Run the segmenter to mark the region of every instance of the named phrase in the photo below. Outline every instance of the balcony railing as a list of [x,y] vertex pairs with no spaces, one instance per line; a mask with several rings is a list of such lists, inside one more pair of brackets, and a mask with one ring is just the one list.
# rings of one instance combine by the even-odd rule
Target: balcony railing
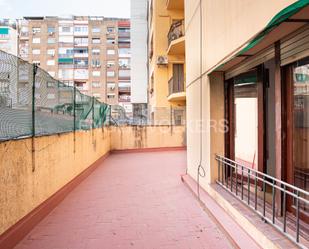
[[173,76],[168,82],[169,91],[169,95],[176,93],[183,92],[184,92],[184,82],[178,81],[179,82],[175,81],[174,80]]
[[179,38],[184,36],[184,20],[180,20],[175,22],[171,25],[168,35],[168,44],[170,45],[171,42]]
[[[271,176],[255,170],[242,164],[221,156],[217,155],[216,159],[218,163],[218,178],[217,183],[230,192],[258,214],[263,220],[272,225],[291,240],[298,244],[302,248],[307,248],[309,243],[308,238],[308,231],[306,230],[306,226],[300,219],[301,215],[305,215],[306,210],[309,204],[309,192],[282,181]],[[294,203],[292,209],[295,215],[291,213],[287,203]],[[271,193],[271,198],[266,197]]]

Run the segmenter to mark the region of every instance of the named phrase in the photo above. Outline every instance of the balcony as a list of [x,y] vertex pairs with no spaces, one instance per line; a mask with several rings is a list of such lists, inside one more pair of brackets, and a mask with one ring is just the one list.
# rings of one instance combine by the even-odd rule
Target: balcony
[[184,10],[184,0],[166,0],[166,8],[169,10]]
[[181,81],[175,82],[175,81],[173,77],[169,80],[168,84],[169,90],[169,92],[168,101],[173,102],[187,101],[186,100],[186,93],[184,90],[184,82],[179,82]]
[[185,43],[184,20],[180,20],[175,22],[171,25],[168,35],[168,47],[167,54],[170,55],[184,55],[185,53]]

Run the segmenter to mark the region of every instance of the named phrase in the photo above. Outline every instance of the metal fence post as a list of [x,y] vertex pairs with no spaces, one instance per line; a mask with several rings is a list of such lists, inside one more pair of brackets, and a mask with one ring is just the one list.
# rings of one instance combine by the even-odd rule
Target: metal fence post
[[37,70],[37,65],[35,64],[33,64],[33,70],[32,87],[32,137],[36,136],[35,135],[35,90],[36,86],[35,85],[35,81]]
[[35,170],[35,131],[36,133],[35,128],[35,90],[36,86],[35,82],[37,70],[38,66],[35,64],[33,64],[33,68],[32,88],[32,138],[31,143],[32,147],[32,151],[31,155],[32,159],[32,172],[36,171]]
[[74,154],[76,151],[76,88],[77,87],[73,86],[73,123],[74,121],[73,125],[73,129],[74,145]]

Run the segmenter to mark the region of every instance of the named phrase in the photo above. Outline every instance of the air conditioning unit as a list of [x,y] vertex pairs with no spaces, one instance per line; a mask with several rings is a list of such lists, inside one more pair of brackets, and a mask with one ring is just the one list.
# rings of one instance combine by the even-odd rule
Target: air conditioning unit
[[158,56],[157,59],[157,65],[167,65],[168,64],[168,60],[167,56]]
[[50,37],[51,36],[54,35],[54,32],[49,32]]

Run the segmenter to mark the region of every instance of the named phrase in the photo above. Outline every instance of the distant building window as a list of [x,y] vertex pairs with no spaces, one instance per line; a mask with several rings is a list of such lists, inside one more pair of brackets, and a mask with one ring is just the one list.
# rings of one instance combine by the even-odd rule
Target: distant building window
[[47,82],[47,88],[55,88],[56,85],[55,82]]
[[39,44],[40,42],[40,38],[33,38],[32,41],[33,44]]
[[48,49],[47,52],[48,55],[54,56],[55,54],[55,49]]
[[88,26],[75,26],[74,29],[74,31],[79,32],[88,32]]
[[116,84],[114,83],[107,83],[107,88],[112,91],[115,90]]
[[115,61],[111,60],[108,60],[107,63],[107,67],[109,68],[114,66],[115,65]]
[[115,44],[115,39],[113,38],[107,38],[107,44]]
[[100,49],[92,49],[92,54],[95,55],[100,55]]
[[115,32],[115,28],[113,27],[107,27],[107,33],[114,33]]
[[115,50],[111,49],[108,49],[107,51],[107,55],[115,55]]
[[100,82],[92,82],[92,87],[95,88],[100,88],[101,86]]
[[115,77],[115,71],[107,71],[107,77]]
[[55,32],[55,27],[48,26],[50,27],[47,28],[47,32],[50,34],[56,33]]
[[93,27],[92,29],[92,33],[98,33],[102,30],[98,27]]
[[47,95],[47,99],[55,99],[55,94],[50,93]]
[[42,32],[41,31],[41,28],[39,27],[33,27],[32,30],[33,34],[38,33]]
[[65,33],[71,32],[71,27],[69,26],[62,26],[64,27],[60,27],[60,30]]
[[100,77],[101,73],[100,71],[93,71],[92,74],[94,77]]
[[32,52],[33,55],[39,55],[40,53],[40,49],[33,49]]
[[108,95],[107,93],[107,98],[110,99],[111,99],[115,98],[115,94],[111,93],[109,93]]
[[50,44],[54,44],[56,42],[55,38],[48,38],[47,43]]
[[100,67],[101,65],[100,60],[98,59],[93,59],[92,62],[92,67]]
[[131,55],[130,48],[119,48],[118,51],[119,57],[130,57]]
[[47,65],[53,66],[54,64],[55,66],[55,60],[47,60]]
[[100,44],[101,40],[100,42],[100,38],[92,38],[92,43],[95,44]]

